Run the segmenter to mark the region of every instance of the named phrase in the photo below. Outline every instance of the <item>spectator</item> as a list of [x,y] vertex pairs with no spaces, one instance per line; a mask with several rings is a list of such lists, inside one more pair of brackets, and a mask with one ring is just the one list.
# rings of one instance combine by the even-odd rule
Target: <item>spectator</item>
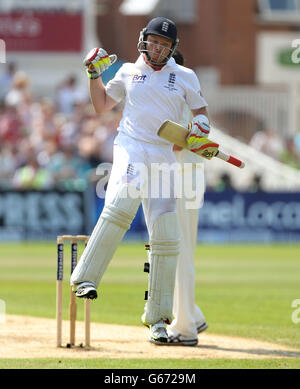
[[52,101],[48,99],[41,99],[40,103],[35,103],[31,113],[31,117],[29,123],[30,130],[28,135],[31,143],[39,150],[43,147],[44,142],[57,137],[57,128],[55,120],[55,107]]
[[286,141],[286,146],[284,150],[282,152],[280,158],[282,163],[286,164],[291,167],[298,169],[300,169],[300,154],[296,146],[295,140],[292,138],[288,138]]
[[39,151],[37,153],[37,159],[39,163],[42,167],[48,168],[48,164],[49,164],[52,158],[58,151],[58,146],[55,140],[56,139],[49,139],[44,143],[44,147]]
[[248,187],[249,192],[257,192],[265,190],[263,189],[262,180],[262,176],[259,174],[255,173],[252,180],[249,184],[249,189]]
[[87,102],[87,93],[76,85],[77,83],[75,76],[71,75],[65,80],[61,86],[59,86],[56,97],[56,101],[59,111],[63,113],[69,117],[73,112],[75,104],[82,102]]
[[284,148],[284,141],[278,134],[271,130],[269,129],[264,131],[260,131],[256,132],[250,141],[250,146],[277,160],[279,160],[282,152]]
[[20,159],[16,146],[9,144],[5,145],[0,143],[0,185],[1,188],[6,188],[10,189],[12,184],[11,181],[16,169],[18,166]]
[[25,102],[30,98],[30,92],[29,88],[30,82],[29,78],[26,73],[22,71],[19,71],[14,74],[12,81],[12,87],[8,93],[6,94],[5,101],[6,105],[11,106],[17,106],[24,103]]
[[18,115],[17,108],[14,104],[10,106],[6,106],[3,113],[0,117],[0,144],[8,143],[12,144],[16,142],[21,139],[24,130],[24,126],[21,120],[20,115]]
[[90,165],[85,161],[78,156],[74,147],[72,144],[64,144],[58,152],[53,155],[48,164],[47,167],[48,172],[53,176],[54,183],[57,188],[68,190],[75,190],[77,189],[82,190],[86,189],[87,182],[87,177]]
[[295,140],[294,141],[296,149],[298,154],[300,154],[300,132],[298,132],[295,137]]
[[21,189],[47,189],[51,188],[52,184],[51,176],[48,171],[40,166],[34,154],[28,158],[27,163],[23,166],[16,170],[12,181],[14,188]]
[[78,152],[81,157],[90,163],[93,168],[97,168],[98,164],[102,162],[102,158],[101,143],[96,135],[98,128],[100,133],[104,129],[102,126],[101,120],[95,116],[86,120],[82,127],[81,132],[78,143]]
[[10,90],[12,86],[13,78],[16,72],[16,65],[12,62],[7,65],[7,68],[3,75],[0,78],[0,101],[5,99],[5,98],[7,94]]
[[222,173],[219,178],[219,179],[215,185],[214,188],[215,191],[219,192],[223,192],[227,190],[234,190],[230,175],[226,173]]
[[115,109],[107,113],[103,118],[102,126],[97,128],[95,135],[99,141],[101,146],[101,156],[103,162],[112,162],[113,158],[113,148],[114,140],[117,134],[117,130],[122,114],[121,110]]

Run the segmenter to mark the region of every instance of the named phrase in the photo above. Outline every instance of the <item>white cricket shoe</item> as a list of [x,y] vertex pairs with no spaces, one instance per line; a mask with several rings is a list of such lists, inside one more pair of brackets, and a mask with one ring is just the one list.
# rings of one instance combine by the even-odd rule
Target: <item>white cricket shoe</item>
[[155,344],[162,345],[166,345],[168,341],[168,337],[167,332],[166,325],[163,320],[161,320],[159,321],[153,325],[150,325],[149,338],[148,336],[149,341]]
[[93,284],[89,282],[84,282],[77,285],[76,296],[80,298],[95,299],[97,298],[97,291]]
[[188,339],[184,338],[181,334],[176,335],[178,336],[169,336],[167,345],[174,346],[195,346],[198,344],[198,340],[197,338],[193,339]]
[[198,323],[196,324],[197,328],[197,332],[198,334],[204,331],[208,328],[208,324],[206,322],[200,323],[202,324]]

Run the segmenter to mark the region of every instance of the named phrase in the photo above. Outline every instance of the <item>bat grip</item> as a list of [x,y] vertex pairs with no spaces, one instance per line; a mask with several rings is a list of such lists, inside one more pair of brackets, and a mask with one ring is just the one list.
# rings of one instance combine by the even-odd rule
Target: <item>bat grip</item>
[[231,164],[240,168],[244,168],[245,164],[245,163],[238,159],[219,150],[217,155],[216,156],[216,157],[221,159]]

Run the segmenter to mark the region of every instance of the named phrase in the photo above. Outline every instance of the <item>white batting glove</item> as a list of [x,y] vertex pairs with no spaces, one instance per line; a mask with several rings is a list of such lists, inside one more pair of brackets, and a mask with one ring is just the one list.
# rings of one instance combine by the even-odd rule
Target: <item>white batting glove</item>
[[188,128],[190,131],[190,133],[192,133],[200,137],[208,137],[208,136],[210,132],[210,127],[209,120],[206,115],[202,114],[195,116],[192,121],[188,124]]
[[84,66],[86,67],[86,71],[89,78],[92,79],[96,79],[101,76],[101,74],[111,66],[117,59],[117,55],[113,54],[109,56],[105,50],[101,48],[94,48],[88,53],[83,62]]
[[194,117],[192,121],[189,123],[188,128],[190,132],[186,138],[187,143],[190,151],[195,152],[199,154],[205,158],[210,159],[217,154],[219,145],[211,141],[207,138],[210,132],[210,126],[208,118],[205,115],[201,114]]

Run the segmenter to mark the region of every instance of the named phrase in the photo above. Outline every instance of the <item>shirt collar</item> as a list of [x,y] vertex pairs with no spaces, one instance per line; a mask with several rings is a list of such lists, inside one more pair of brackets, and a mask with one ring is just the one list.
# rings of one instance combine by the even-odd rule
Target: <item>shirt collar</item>
[[[135,63],[136,66],[140,68],[144,68],[144,69],[149,67],[150,66],[145,63],[142,53],[140,55]],[[177,66],[177,65],[173,57],[171,57],[166,64],[162,69],[162,70],[166,68],[173,68]]]

